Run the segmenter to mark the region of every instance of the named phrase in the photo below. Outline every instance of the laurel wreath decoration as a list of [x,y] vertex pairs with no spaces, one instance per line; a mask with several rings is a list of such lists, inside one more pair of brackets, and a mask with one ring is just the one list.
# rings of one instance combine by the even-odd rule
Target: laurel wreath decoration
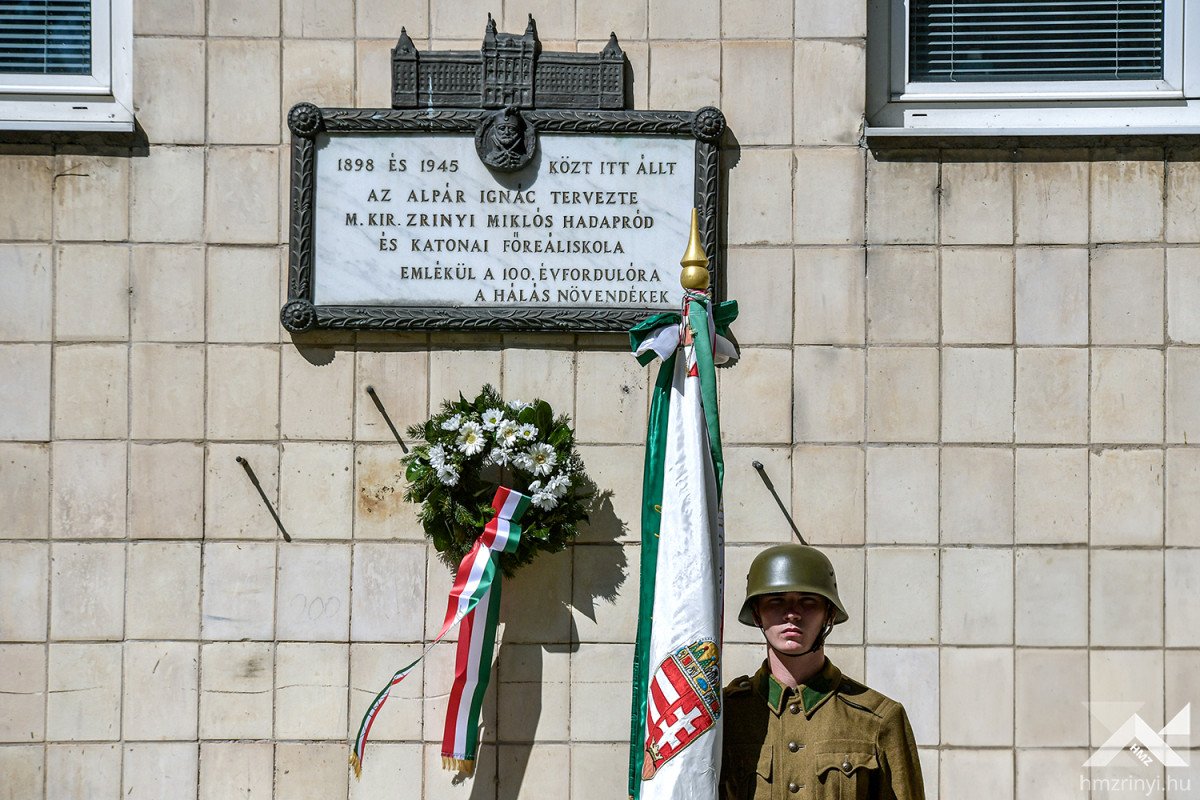
[[532,506],[522,519],[523,531],[517,551],[500,555],[499,566],[507,577],[542,553],[560,552],[576,536],[578,523],[587,519],[587,510],[595,489],[575,448],[575,433],[566,414],[556,417],[546,401],[504,401],[492,385],[486,385],[472,401],[460,395],[457,401],[444,401],[442,410],[424,423],[408,428],[409,437],[425,440],[404,459],[408,484],[404,499],[421,505],[418,515],[426,536],[432,541],[442,561],[454,570],[471,548],[495,512],[490,503],[499,485],[530,495]]

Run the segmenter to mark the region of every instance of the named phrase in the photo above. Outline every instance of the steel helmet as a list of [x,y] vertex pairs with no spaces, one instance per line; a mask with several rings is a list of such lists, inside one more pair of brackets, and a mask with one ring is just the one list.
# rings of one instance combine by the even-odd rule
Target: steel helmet
[[755,557],[747,573],[746,597],[737,619],[747,626],[757,627],[753,615],[753,599],[763,595],[787,592],[799,592],[816,594],[828,600],[836,608],[832,624],[838,624],[849,620],[844,605],[838,595],[836,579],[833,567],[827,556],[815,548],[806,545],[786,544],[767,548]]

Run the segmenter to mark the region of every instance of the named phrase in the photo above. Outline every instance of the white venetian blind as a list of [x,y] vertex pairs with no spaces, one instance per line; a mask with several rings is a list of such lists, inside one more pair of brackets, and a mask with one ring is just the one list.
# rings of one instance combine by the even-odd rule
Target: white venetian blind
[[1111,80],[1159,79],[1163,78],[1164,0],[1067,0],[1063,2],[982,0],[909,0],[909,77],[914,82]]
[[0,73],[51,74],[89,74],[91,70],[91,0],[0,0]]

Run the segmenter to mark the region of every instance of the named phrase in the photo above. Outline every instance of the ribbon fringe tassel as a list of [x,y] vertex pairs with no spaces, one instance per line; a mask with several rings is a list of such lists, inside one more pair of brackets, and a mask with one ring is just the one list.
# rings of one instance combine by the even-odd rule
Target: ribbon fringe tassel
[[445,770],[463,773],[468,776],[473,776],[475,765],[475,759],[460,759],[449,756],[442,756],[442,765]]

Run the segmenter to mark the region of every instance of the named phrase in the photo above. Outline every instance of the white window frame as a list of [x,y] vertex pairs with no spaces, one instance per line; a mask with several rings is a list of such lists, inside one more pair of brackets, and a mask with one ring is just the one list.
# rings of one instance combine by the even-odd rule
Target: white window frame
[[91,0],[92,25],[92,72],[88,75],[45,75],[13,73],[0,73],[0,130],[85,131],[132,131],[134,127],[132,80],[132,55],[133,35],[132,0]]
[[966,83],[910,82],[908,78],[908,0],[868,0],[868,36],[867,137],[903,136],[1096,135],[1123,133],[1149,134],[1200,133],[1200,4],[1189,0],[1164,0],[1164,73],[1163,80],[974,82]]

